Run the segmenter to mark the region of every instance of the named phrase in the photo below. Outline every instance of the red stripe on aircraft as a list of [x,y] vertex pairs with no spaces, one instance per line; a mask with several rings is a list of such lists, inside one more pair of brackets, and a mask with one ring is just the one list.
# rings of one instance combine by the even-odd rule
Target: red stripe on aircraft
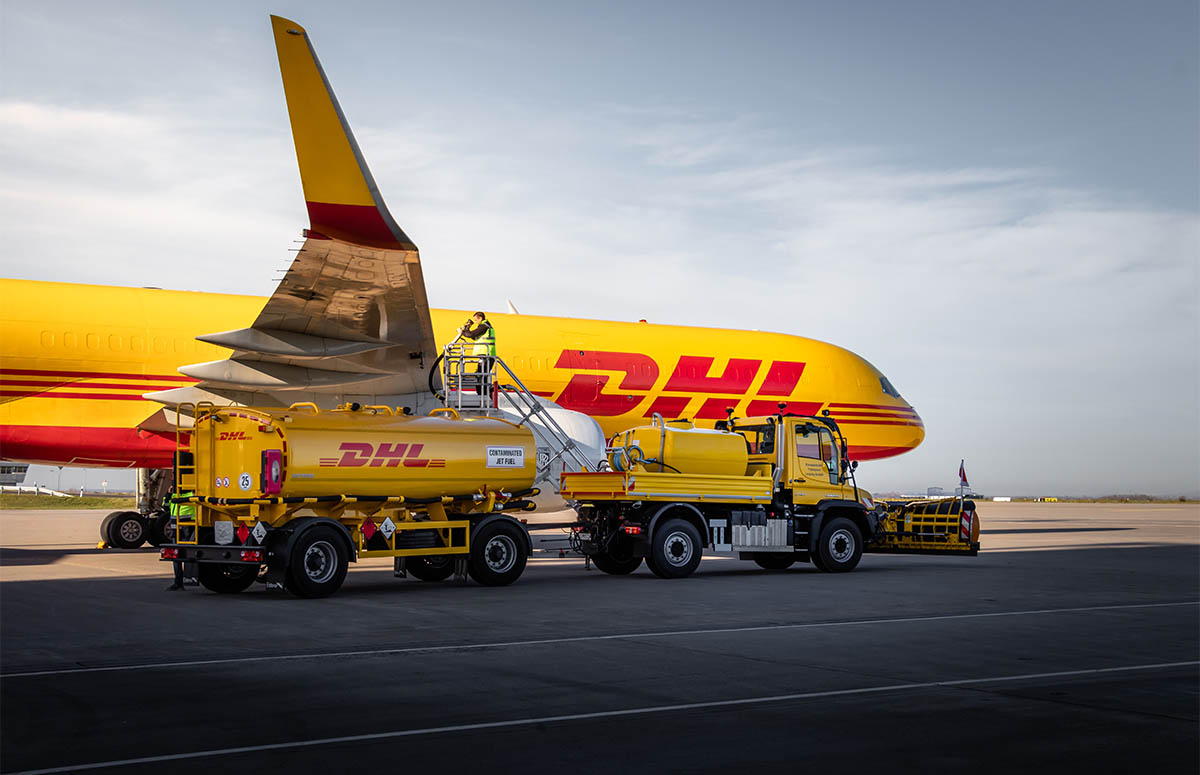
[[888,447],[878,446],[862,446],[848,445],[848,457],[852,460],[862,461],[880,459],[896,456],[912,450],[914,447],[906,446],[892,446]]
[[718,398],[708,398],[701,407],[695,414],[694,419],[700,420],[717,419],[725,419],[729,417],[728,409],[737,407],[738,399]]
[[[764,400],[756,400],[749,403],[746,413],[749,417],[777,414],[781,411],[776,401]],[[782,412],[806,416],[815,416],[822,406],[822,402],[786,402]]]
[[898,410],[894,412],[854,412],[838,410],[831,410],[831,414],[835,417],[839,418],[844,417],[855,417],[878,418],[882,419],[889,418],[918,418],[919,416],[914,412],[906,412]]
[[103,463],[113,466],[164,468],[171,467],[175,445],[173,434],[162,435],[130,428],[87,428],[64,426],[34,426],[0,425],[0,449],[6,459],[57,465],[65,465],[89,460],[92,464]]
[[693,356],[681,356],[675,369],[663,390],[673,392],[723,393],[744,395],[748,390],[762,361],[751,359],[731,359],[720,377],[706,377],[715,359],[711,357]]
[[411,246],[400,244],[375,205],[352,205],[315,202],[306,202],[312,230],[321,233],[313,236],[322,236],[338,239],[356,244],[389,249],[411,249]]
[[911,407],[866,404],[848,403],[830,403],[829,406],[832,411],[833,408],[858,409],[873,409],[889,411],[912,411]]
[[0,388],[0,395],[10,396],[16,398],[40,397],[47,398],[78,399],[107,400],[127,400],[146,401],[140,394],[110,393],[92,393],[58,392],[17,389]]
[[198,381],[193,378],[177,375],[139,374],[112,372],[87,372],[0,368],[0,377],[10,375],[73,378],[98,378],[140,380],[153,380],[194,383]]
[[917,426],[924,427],[922,423],[918,420],[873,420],[845,419],[835,418],[840,425],[885,425],[908,426]]
[[84,383],[72,380],[53,382],[40,382],[35,380],[17,379],[9,379],[0,374],[0,383],[4,386],[25,386],[50,388],[68,386],[79,388],[94,388],[140,390],[144,392],[155,390],[163,390],[176,389],[176,385],[134,384],[107,382],[90,382]]
[[806,366],[805,362],[775,361],[770,368],[762,386],[757,393],[761,395],[772,395],[785,396],[790,395],[798,383]]

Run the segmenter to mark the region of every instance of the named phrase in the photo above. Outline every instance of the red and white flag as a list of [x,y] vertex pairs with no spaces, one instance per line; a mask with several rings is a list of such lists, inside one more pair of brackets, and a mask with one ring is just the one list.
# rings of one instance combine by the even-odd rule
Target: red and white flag
[[968,487],[969,485],[965,471],[965,459],[960,460],[959,478],[960,476],[960,487]]

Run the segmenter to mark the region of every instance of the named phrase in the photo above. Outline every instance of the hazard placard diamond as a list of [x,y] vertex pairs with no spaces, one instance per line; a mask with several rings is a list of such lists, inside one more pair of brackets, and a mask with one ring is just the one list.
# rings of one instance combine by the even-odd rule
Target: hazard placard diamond
[[244,544],[251,532],[249,528],[244,523],[239,525],[235,532],[238,538],[240,543]]
[[262,522],[257,522],[251,533],[258,543],[262,543],[267,534],[267,530]]
[[364,537],[369,541],[377,531],[377,527],[373,521],[368,517],[362,524],[361,531]]
[[389,517],[386,517],[380,526],[380,530],[386,539],[390,540],[396,529],[395,525]]

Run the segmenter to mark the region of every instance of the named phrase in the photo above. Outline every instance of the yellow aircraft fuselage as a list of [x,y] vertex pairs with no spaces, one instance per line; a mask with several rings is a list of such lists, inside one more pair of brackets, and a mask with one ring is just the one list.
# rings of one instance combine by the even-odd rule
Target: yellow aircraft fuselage
[[[709,426],[732,408],[736,416],[766,415],[780,410],[813,415],[826,408],[843,428],[854,460],[890,457],[917,447],[925,436],[921,419],[870,363],[843,348],[798,336],[764,332],[521,315],[490,314],[497,333],[498,354],[531,390],[564,406],[594,416],[607,436],[643,423],[656,412],[667,418],[685,417]],[[230,357],[230,350],[194,340],[196,335],[251,326],[265,303],[260,297],[181,291],[0,279],[0,296],[4,301],[0,332],[0,458],[41,463],[122,467],[169,467],[174,436],[136,427],[162,406],[142,398],[143,393],[194,384],[176,370],[183,365]],[[436,341],[449,342],[471,311],[431,310]]]

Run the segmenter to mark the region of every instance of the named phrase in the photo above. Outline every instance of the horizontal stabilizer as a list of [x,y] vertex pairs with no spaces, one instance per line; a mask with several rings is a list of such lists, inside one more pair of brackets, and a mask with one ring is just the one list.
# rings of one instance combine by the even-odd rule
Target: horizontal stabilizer
[[372,342],[329,338],[276,329],[249,328],[198,336],[197,340],[240,351],[296,358],[314,358],[352,355],[388,347],[389,343],[380,341]]
[[180,373],[206,382],[228,385],[249,389],[264,389],[285,390],[344,386],[388,376],[378,373],[358,373],[309,368],[269,362],[243,362],[235,360],[221,360],[179,367]]
[[313,237],[325,237],[373,247],[416,251],[415,246],[390,215],[322,68],[304,28],[288,19],[272,16],[272,24],[297,156]]
[[142,398],[164,404],[171,407],[186,403],[197,404],[203,402],[211,403],[217,406],[231,405],[236,402],[228,398],[195,386],[187,386],[173,389],[143,393]]

